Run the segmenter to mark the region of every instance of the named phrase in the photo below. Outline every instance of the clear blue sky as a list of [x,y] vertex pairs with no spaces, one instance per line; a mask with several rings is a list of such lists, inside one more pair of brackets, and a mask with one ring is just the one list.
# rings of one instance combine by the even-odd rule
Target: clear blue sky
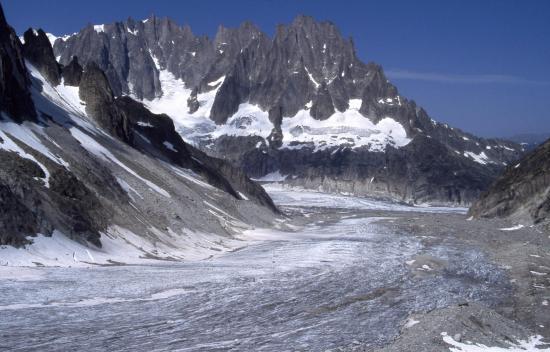
[[289,22],[298,14],[310,15],[320,20],[329,20],[337,24],[343,34],[354,38],[359,57],[366,61],[374,61],[381,64],[402,95],[414,99],[436,119],[483,136],[503,136],[519,133],[535,133],[550,132],[550,0],[444,0],[393,1],[299,0],[240,0],[226,1],[198,0],[190,1],[100,0],[86,1],[64,0],[2,0],[8,21],[21,33],[30,26],[42,28],[57,35],[75,32],[88,23],[108,23],[130,17],[141,19],[153,13],[159,16],[169,16],[181,24],[189,24],[195,33],[213,35],[218,25],[236,26],[244,20],[251,20],[271,36],[276,24]]

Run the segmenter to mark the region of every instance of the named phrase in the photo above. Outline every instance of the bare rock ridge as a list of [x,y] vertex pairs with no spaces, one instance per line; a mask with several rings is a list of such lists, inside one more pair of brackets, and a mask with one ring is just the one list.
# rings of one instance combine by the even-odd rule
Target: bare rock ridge
[[538,147],[516,163],[508,167],[504,173],[490,187],[470,209],[470,215],[477,217],[508,217],[524,224],[549,224],[550,220],[550,139]]
[[37,68],[51,84],[55,86],[59,84],[61,80],[61,71],[60,66],[55,59],[51,45],[45,33],[42,29],[36,30],[29,28],[24,34],[23,54],[26,60]]
[[[67,65],[57,64],[48,38],[42,30],[29,30],[25,32],[23,45],[6,22],[0,7],[0,58],[2,63],[0,79],[1,98],[0,103],[0,210],[0,245],[20,246],[32,242],[31,238],[39,234],[50,236],[56,231],[78,242],[102,247],[102,235],[122,226],[133,233],[162,242],[171,237],[180,229],[231,236],[231,222],[260,223],[279,212],[263,188],[227,162],[210,157],[186,144],[175,130],[172,120],[166,115],[152,113],[140,103],[129,97],[115,96],[105,73],[92,61],[83,68],[74,56]],[[163,230],[170,233],[169,237],[158,237]],[[141,219],[146,212],[147,226]],[[80,100],[84,104],[80,113]],[[253,211],[249,203],[255,203]]]
[[[286,183],[331,191],[388,197],[414,203],[424,202],[469,205],[483,191],[505,166],[515,161],[523,152],[521,145],[501,140],[480,138],[434,120],[413,101],[401,96],[395,86],[388,81],[380,64],[362,62],[356,55],[353,41],[342,36],[336,26],[329,22],[318,22],[308,16],[299,16],[291,24],[278,26],[272,39],[248,21],[235,28],[219,27],[214,39],[195,35],[188,26],[180,26],[169,19],[152,16],[142,21],[130,20],[103,25],[89,25],[77,33],[54,40],[54,51],[61,64],[68,65],[75,55],[83,66],[93,62],[105,73],[115,97],[131,95],[148,106],[158,100],[155,112],[167,113],[177,124],[176,128],[183,138],[208,154],[225,160],[244,169],[248,176],[258,178],[274,173],[284,176]],[[179,101],[168,101],[174,96],[181,97]],[[434,150],[440,151],[440,155],[432,155]],[[444,164],[435,163],[445,158]]]

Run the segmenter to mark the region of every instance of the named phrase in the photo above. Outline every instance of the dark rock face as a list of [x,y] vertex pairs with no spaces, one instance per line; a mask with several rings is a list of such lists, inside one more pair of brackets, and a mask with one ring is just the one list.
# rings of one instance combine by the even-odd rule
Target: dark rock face
[[513,217],[517,219],[534,223],[546,223],[550,221],[550,139],[521,159],[515,165],[509,166],[506,170],[491,186],[470,209],[470,214],[476,217]]
[[62,72],[61,72],[63,80],[65,85],[74,86],[79,86],[82,77],[83,69],[81,65],[80,65],[76,56],[74,56],[68,65],[62,67]]
[[53,86],[57,86],[61,80],[61,70],[54,56],[50,42],[45,33],[42,29],[35,30],[33,29],[28,29],[24,34],[24,38],[25,42],[23,46],[23,52],[25,59],[38,69],[42,74]]
[[128,125],[128,121],[120,114],[114,103],[115,99],[109,83],[104,73],[94,62],[87,65],[81,78],[79,93],[80,99],[86,103],[86,113],[93,118],[98,125],[100,127],[109,133],[119,138],[123,141],[127,142],[132,140],[131,131]]
[[27,71],[24,62],[21,44],[13,29],[7,23],[2,9],[0,6],[0,106],[0,110],[6,113],[13,119],[17,121],[31,120],[32,121],[36,119],[36,112],[29,92],[27,88],[30,83],[27,75]]
[[[0,150],[0,161],[2,165],[0,172],[0,244],[6,244],[18,246],[28,242],[26,236],[35,236],[38,232],[49,236],[54,229],[60,230],[75,240],[82,242],[88,242],[101,247],[99,231],[104,230],[108,221],[109,216],[96,197],[84,184],[69,171],[46,159],[42,160],[50,172],[49,187],[44,186],[43,180],[46,176],[41,168],[31,160],[22,158],[16,153]],[[37,157],[41,157],[39,153],[28,150]]]

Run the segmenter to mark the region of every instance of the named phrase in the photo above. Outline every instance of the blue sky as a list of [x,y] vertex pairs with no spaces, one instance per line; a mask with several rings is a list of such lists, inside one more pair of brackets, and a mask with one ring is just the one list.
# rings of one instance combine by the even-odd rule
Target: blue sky
[[213,35],[219,24],[235,26],[244,20],[251,20],[267,33],[272,34],[276,25],[289,22],[298,14],[310,15],[320,20],[329,20],[335,23],[344,35],[353,37],[361,59],[380,63],[401,94],[416,101],[436,119],[482,136],[503,136],[519,133],[550,133],[550,1],[542,0],[444,0],[393,1],[251,0],[229,1],[196,0],[192,1],[99,0],[89,1],[59,0],[2,0],[8,21],[20,33],[30,26],[42,28],[57,35],[75,32],[89,23],[107,23],[131,17],[141,19],[153,13],[159,16],[169,16],[181,24],[189,24],[195,33]]

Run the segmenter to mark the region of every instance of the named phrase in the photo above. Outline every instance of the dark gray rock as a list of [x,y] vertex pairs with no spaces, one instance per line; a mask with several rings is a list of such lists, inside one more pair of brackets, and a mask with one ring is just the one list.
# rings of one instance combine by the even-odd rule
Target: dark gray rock
[[74,86],[79,86],[82,77],[83,69],[81,65],[80,65],[76,56],[74,56],[68,65],[62,67],[62,76],[65,85]]
[[45,32],[41,29],[36,30],[29,28],[24,34],[24,38],[25,42],[23,46],[23,52],[25,59],[38,69],[43,76],[54,86],[60,85],[61,77],[61,69],[55,58],[50,42]]
[[475,217],[511,217],[531,223],[548,223],[550,219],[550,140],[548,140],[516,163],[508,167],[505,171],[491,186],[470,209],[469,214]]
[[4,16],[3,10],[0,5],[0,110],[6,113],[15,121],[36,120],[36,111],[28,89],[30,83],[24,61],[21,44],[14,30],[8,24]]
[[86,113],[93,118],[97,125],[109,133],[119,138],[123,141],[128,142],[132,140],[131,130],[128,125],[128,121],[120,114],[114,103],[115,99],[108,80],[104,73],[97,64],[92,62],[87,65],[82,75],[80,84],[79,94],[82,101],[86,103]]
[[310,113],[312,117],[318,120],[325,120],[329,118],[335,111],[331,96],[325,82],[320,87],[315,96],[313,102]]
[[17,153],[0,151],[0,161],[2,165],[0,172],[0,244],[8,244],[17,246],[29,243],[27,236],[34,236],[38,233],[45,235],[51,235],[54,229],[61,231],[75,240],[83,243],[88,242],[101,247],[99,231],[104,230],[110,217],[96,197],[74,174],[45,158],[39,153],[29,149],[30,153],[49,169],[50,174],[48,188],[46,188],[43,180],[46,176],[41,168],[31,160],[21,158]]

